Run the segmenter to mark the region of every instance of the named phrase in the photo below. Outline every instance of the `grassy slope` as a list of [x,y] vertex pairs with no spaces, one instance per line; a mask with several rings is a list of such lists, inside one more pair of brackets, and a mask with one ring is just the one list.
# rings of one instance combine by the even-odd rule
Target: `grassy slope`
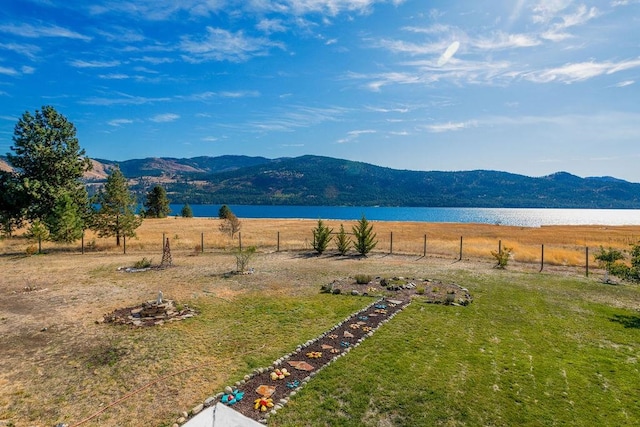
[[639,301],[637,289],[629,287],[609,287],[592,281],[534,274],[470,275],[460,271],[454,277],[461,283],[468,283],[477,300],[467,308],[430,306],[416,302],[357,349],[321,373],[269,424],[273,426],[363,426],[474,425],[637,425],[640,419],[640,375],[637,365],[640,354],[640,315],[636,312],[599,303],[604,293],[613,302]]

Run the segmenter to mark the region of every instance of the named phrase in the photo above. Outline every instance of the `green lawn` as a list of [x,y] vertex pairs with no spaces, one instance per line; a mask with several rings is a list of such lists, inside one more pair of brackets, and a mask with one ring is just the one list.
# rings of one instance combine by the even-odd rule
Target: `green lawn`
[[591,279],[569,278],[557,275],[493,271],[486,274],[464,272],[450,273],[448,279],[467,287],[476,299],[469,307],[448,307],[415,302],[348,355],[321,372],[269,422],[270,426],[453,426],[594,425],[627,426],[640,425],[640,311],[640,289],[634,285],[617,286],[605,285]]

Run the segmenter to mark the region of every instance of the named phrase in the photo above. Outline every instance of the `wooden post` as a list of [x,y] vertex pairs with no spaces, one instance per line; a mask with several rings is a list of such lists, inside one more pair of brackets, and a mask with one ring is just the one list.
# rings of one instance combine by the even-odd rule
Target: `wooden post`
[[393,254],[393,233],[391,230],[390,235],[390,254]]
[[202,231],[201,236],[201,253],[204,253],[204,234]]
[[123,234],[123,253],[126,254],[126,234]]
[[499,240],[498,249],[498,254],[501,254],[502,253],[501,244],[501,240]]
[[165,233],[162,233],[162,250],[164,251],[166,237],[165,239]]
[[277,235],[277,250],[275,251],[279,252],[280,250],[280,233],[278,230]]
[[544,265],[544,244],[542,244],[541,247],[541,260],[540,273],[543,269]]
[[242,251],[242,243],[241,232],[238,232],[239,240],[239,250]]
[[585,272],[587,278],[589,275],[589,246],[585,247],[585,256],[586,264],[585,262],[586,268]]
[[424,238],[423,253],[423,257],[427,258],[426,257],[427,241],[427,236],[425,233]]
[[84,246],[84,230],[83,230],[81,238],[81,253],[83,254],[85,253]]
[[461,236],[460,239],[460,248],[459,259],[461,262],[463,255],[463,236]]

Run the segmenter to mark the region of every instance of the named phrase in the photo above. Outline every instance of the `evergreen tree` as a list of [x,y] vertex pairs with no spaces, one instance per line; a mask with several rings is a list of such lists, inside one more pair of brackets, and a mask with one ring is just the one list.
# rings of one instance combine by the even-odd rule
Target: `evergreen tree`
[[357,252],[364,256],[366,256],[370,251],[374,249],[377,244],[376,233],[373,233],[373,225],[369,223],[363,215],[356,225],[352,227],[355,240],[354,246]]
[[220,219],[226,219],[231,215],[233,215],[233,213],[230,209],[226,204],[223,204],[219,210],[219,214],[218,215]]
[[31,223],[24,236],[29,239],[38,242],[38,254],[42,253],[42,249],[41,245],[42,241],[45,241],[49,239],[50,235],[49,229],[47,227],[43,222],[38,219],[34,219]]
[[185,218],[191,218],[193,217],[193,213],[192,209],[188,203],[184,205],[181,211],[181,216]]
[[120,236],[135,237],[135,229],[139,227],[143,220],[135,214],[136,210],[136,201],[134,196],[129,190],[128,184],[126,179],[118,167],[111,172],[103,189],[98,192],[94,199],[94,203],[99,204],[99,208],[93,212],[91,228],[98,232],[99,237],[116,237],[116,245],[120,246]]
[[343,224],[340,224],[340,230],[336,236],[336,243],[338,252],[342,255],[346,255],[350,248],[352,243],[349,235],[345,232]]
[[8,162],[17,170],[11,178],[16,185],[11,186],[12,194],[8,197],[12,204],[11,209],[1,208],[5,212],[1,215],[5,220],[8,216],[6,212],[11,212],[15,220],[15,212],[19,211],[18,219],[39,220],[45,222],[49,229],[53,229],[53,222],[58,220],[53,214],[60,199],[67,194],[77,210],[84,213],[88,208],[88,199],[85,187],[81,180],[85,172],[92,168],[92,163],[79,146],[75,126],[50,106],[44,106],[41,111],[36,110],[35,114],[25,112],[19,120],[14,129],[12,152],[7,155]]
[[317,227],[313,231],[313,247],[318,254],[322,254],[326,249],[332,238],[331,234],[333,230],[324,225],[323,221],[319,218]]
[[145,214],[146,217],[155,218],[166,218],[170,212],[169,201],[166,191],[163,187],[156,185],[152,189],[147,195],[144,205],[146,209]]
[[81,211],[68,194],[64,194],[59,198],[52,214],[49,218],[50,229],[51,233],[51,239],[57,242],[61,242],[70,243],[82,238],[84,223]]

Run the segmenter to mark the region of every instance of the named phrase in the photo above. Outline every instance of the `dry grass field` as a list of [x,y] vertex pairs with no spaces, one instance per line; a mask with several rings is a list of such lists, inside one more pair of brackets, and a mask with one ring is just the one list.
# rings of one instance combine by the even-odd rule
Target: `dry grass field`
[[[368,258],[334,256],[331,252],[318,258],[311,253],[311,231],[317,222],[309,220],[242,220],[242,247],[255,246],[259,249],[251,264],[256,274],[227,277],[236,266],[233,251],[240,242],[218,232],[219,219],[169,218],[160,220],[145,220],[136,237],[126,241],[126,249],[115,246],[115,239],[100,239],[90,235],[85,236],[86,253],[80,254],[80,244],[64,246],[43,242],[44,255],[25,256],[26,247],[34,243],[18,237],[0,241],[0,426],[51,426],[58,422],[88,426],[171,425],[181,411],[185,411],[257,366],[263,366],[357,310],[364,302],[347,298],[328,308],[317,290],[332,279],[361,273],[399,275],[414,277],[448,277],[453,270],[476,271],[491,274],[493,259],[490,254],[499,243],[515,251],[509,270],[536,272],[539,268],[541,244],[545,244],[545,261],[551,270],[578,277],[584,276],[585,246],[595,252],[599,245],[625,249],[640,238],[640,227],[579,226],[527,228],[491,225],[373,222],[379,244]],[[105,313],[155,298],[159,289],[168,298],[197,308],[202,314],[191,320],[155,328],[132,329],[96,323]],[[118,270],[146,257],[158,264],[162,256],[162,234],[170,239],[174,268],[129,274]],[[276,338],[256,331],[277,329]],[[463,260],[458,262],[461,235],[463,239]],[[329,226],[337,230],[341,223],[327,220]],[[83,423],[86,418],[101,410],[105,411]],[[343,223],[348,231],[354,223]],[[427,256],[423,257],[425,235]]]

